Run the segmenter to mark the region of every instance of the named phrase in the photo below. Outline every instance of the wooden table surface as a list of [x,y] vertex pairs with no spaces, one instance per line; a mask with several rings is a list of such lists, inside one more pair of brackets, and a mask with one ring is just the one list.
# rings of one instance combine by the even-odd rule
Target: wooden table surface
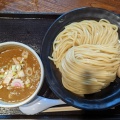
[[0,12],[33,12],[52,13],[50,12],[55,13],[63,13],[73,9],[87,6],[103,8],[109,10],[113,11],[120,14],[120,0],[0,0]]

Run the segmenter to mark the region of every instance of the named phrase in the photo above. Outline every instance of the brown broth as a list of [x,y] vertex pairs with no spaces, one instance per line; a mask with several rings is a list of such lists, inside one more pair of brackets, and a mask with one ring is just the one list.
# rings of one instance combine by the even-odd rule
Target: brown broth
[[[2,85],[2,88],[0,88],[0,99],[7,102],[18,102],[22,101],[26,99],[33,94],[37,87],[40,79],[40,66],[35,56],[29,51],[24,48],[16,46],[7,46],[0,50],[0,69],[4,68],[4,72],[0,74],[4,74],[5,76],[5,70],[7,70],[11,68],[11,64],[13,67],[14,63],[12,60],[12,58],[16,58],[16,60],[19,61],[18,59],[17,58],[22,56],[23,51],[27,51],[28,53],[28,57],[25,59],[24,59],[23,63],[21,63],[21,71],[25,72],[24,73],[24,77],[21,77],[16,74],[20,72],[18,71],[11,74],[15,75],[12,77],[14,78],[10,80],[9,84],[4,84],[3,79],[2,77],[0,80],[0,85]],[[11,88],[12,81],[16,79],[19,79],[24,83],[24,87],[19,87],[13,86]],[[27,67],[32,68],[32,75],[28,76],[26,73],[26,69]],[[28,84],[24,81],[28,80],[30,83]],[[35,76],[36,72],[37,74],[37,79]],[[8,86],[10,86],[10,89],[8,89]],[[19,77],[15,78],[17,76]],[[20,61],[19,63],[18,66],[20,63]]]

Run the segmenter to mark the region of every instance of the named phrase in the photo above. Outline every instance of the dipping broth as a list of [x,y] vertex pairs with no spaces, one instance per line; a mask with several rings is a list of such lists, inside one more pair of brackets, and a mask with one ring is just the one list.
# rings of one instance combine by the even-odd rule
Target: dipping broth
[[35,91],[39,83],[40,79],[40,72],[41,74],[40,67],[39,62],[38,62],[36,57],[28,50],[22,47],[18,46],[7,46],[0,49],[0,100],[7,102],[9,102],[13,103],[23,101],[32,95]]

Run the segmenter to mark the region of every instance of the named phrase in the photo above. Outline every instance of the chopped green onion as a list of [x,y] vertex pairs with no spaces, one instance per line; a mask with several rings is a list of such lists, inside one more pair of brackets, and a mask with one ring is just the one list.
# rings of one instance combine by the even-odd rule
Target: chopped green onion
[[16,72],[12,72],[13,76],[17,75],[16,74]]
[[26,87],[30,87],[30,84],[26,84]]
[[12,71],[16,71],[16,65],[12,65]]
[[5,75],[0,75],[0,78],[3,78],[4,76]]
[[20,64],[16,65],[17,72],[18,71],[22,70],[21,69],[21,65]]

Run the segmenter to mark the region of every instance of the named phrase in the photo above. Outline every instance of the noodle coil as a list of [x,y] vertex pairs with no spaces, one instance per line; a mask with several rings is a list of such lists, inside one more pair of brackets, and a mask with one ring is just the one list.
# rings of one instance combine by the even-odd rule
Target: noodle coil
[[[60,32],[56,38],[55,39],[53,45],[53,50],[52,57],[49,57],[54,63],[61,73],[62,75],[62,82],[64,87],[70,91],[81,96],[84,96],[84,94],[89,94],[98,92],[102,89],[109,85],[109,84],[115,80],[118,67],[119,67],[120,61],[120,47],[118,35],[118,27],[115,25],[104,19],[99,20],[101,21],[88,20],[84,20],[80,22],[74,22],[66,26],[64,30]],[[88,73],[89,74],[91,74],[87,77],[86,77]],[[86,75],[86,71],[88,71],[88,72]],[[89,89],[86,88],[91,88]]]

